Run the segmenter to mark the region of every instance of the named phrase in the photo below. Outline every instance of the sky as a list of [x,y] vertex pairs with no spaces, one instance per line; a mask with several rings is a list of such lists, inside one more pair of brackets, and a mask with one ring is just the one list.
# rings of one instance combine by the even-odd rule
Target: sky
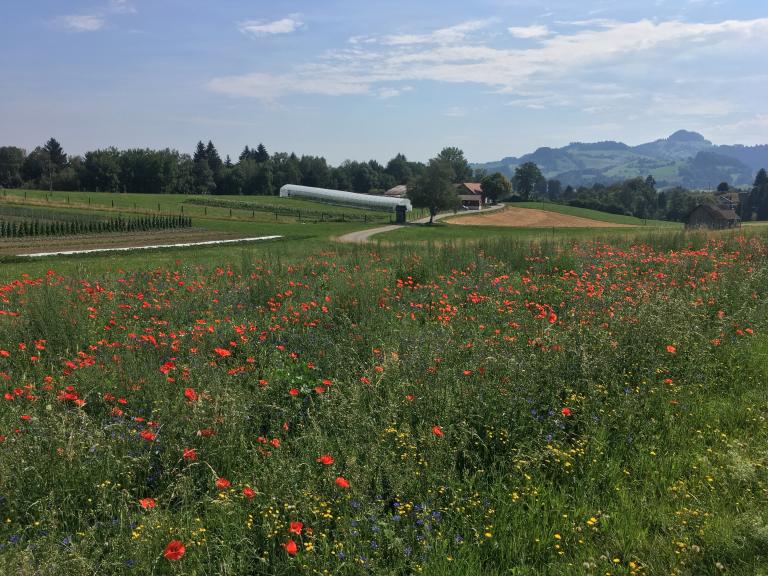
[[71,155],[109,146],[121,148],[173,148],[190,154],[198,141],[212,140],[221,154],[236,158],[245,145],[264,143],[268,150],[325,156],[334,166],[348,159],[386,161],[398,153],[423,162],[447,146],[460,147],[471,162],[490,161],[578,141],[620,140],[632,145],[665,137],[679,129],[696,130],[717,144],[768,144],[768,67],[768,2],[760,0],[486,0],[451,2],[440,0],[280,0],[4,0],[0,20],[0,145],[14,145],[30,150],[54,136]]

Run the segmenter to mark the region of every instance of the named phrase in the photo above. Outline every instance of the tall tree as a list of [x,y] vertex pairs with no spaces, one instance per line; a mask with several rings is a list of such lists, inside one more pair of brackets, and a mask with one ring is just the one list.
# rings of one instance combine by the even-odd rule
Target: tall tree
[[555,179],[550,179],[547,183],[547,196],[551,201],[555,202],[559,200],[561,196],[563,191],[562,184],[559,180]]
[[193,193],[203,195],[212,194],[216,189],[216,185],[213,172],[210,168],[206,160],[193,162],[193,168],[192,172],[193,178]]
[[494,174],[484,177],[481,182],[481,186],[484,196],[489,199],[495,204],[499,198],[502,198],[509,195],[512,189],[510,181],[504,175],[499,172],[495,172]]
[[260,142],[253,154],[253,158],[255,159],[257,163],[262,163],[266,162],[270,159],[270,155],[269,155],[265,146]]
[[516,168],[513,180],[515,190],[518,196],[524,201],[529,200],[532,196],[537,187],[544,178],[544,177],[537,165],[532,162],[526,162]]
[[207,149],[205,145],[201,140],[197,144],[196,149],[193,155],[193,161],[197,163],[204,160],[207,160]]
[[756,214],[757,220],[768,220],[768,174],[765,169],[761,169],[757,173],[752,190],[749,197],[749,201],[751,208]]
[[394,178],[396,185],[405,184],[412,177],[412,171],[410,165],[405,155],[398,153],[395,157],[390,160],[385,168],[385,172]]
[[239,157],[239,161],[241,161],[252,158],[251,157],[251,151],[248,145],[246,145],[241,153]]
[[21,172],[25,157],[24,152],[21,148],[10,146],[0,147],[0,186],[5,187],[19,187],[22,183]]
[[120,154],[116,148],[113,147],[102,150],[89,151],[85,155],[85,159],[83,167],[83,184],[89,190],[115,192],[120,189],[120,177],[121,171]]
[[473,176],[473,172],[468,162],[465,158],[462,150],[456,147],[446,147],[438,154],[437,159],[448,163],[453,171],[453,182],[457,183],[469,181]]
[[408,184],[408,196],[415,207],[428,209],[430,214],[429,224],[433,223],[434,216],[443,210],[454,208],[458,205],[458,198],[454,184],[454,174],[450,163],[439,157],[430,160],[423,174],[413,179]]
[[223,163],[218,152],[215,147],[213,143],[209,140],[206,148],[205,155],[208,162],[209,166],[215,175],[219,174],[223,166]]
[[48,154],[51,162],[57,169],[64,168],[67,163],[67,156],[64,152],[59,142],[54,138],[50,138],[46,143],[44,147]]

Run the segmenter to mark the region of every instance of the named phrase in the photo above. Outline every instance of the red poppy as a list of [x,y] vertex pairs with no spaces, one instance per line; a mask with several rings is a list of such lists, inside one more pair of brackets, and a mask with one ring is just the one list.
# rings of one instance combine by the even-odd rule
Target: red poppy
[[291,556],[295,556],[297,554],[298,548],[295,542],[292,539],[287,542],[282,544],[282,546],[285,550],[287,554]]
[[143,498],[139,500],[139,503],[143,509],[151,509],[156,507],[156,500],[153,498]]
[[194,389],[192,388],[186,388],[184,392],[185,397],[190,401],[194,402],[198,399],[198,395]]
[[232,352],[227,349],[223,348],[215,348],[214,351],[217,354],[221,357],[226,357],[231,356]]
[[668,353],[674,354],[675,352],[676,354],[676,347],[672,345],[667,345],[666,349]]
[[324,454],[317,458],[316,461],[320,463],[325,465],[329,465],[333,464],[335,460],[332,456],[328,454]]
[[299,392],[300,391],[296,388],[292,388],[289,390],[289,394],[292,396],[298,396]]
[[341,477],[337,477],[335,481],[336,485],[340,487],[340,488],[347,489],[350,487],[350,483],[344,478],[340,476]]
[[215,484],[216,488],[220,489],[224,489],[230,487],[231,483],[228,479],[221,477],[220,477],[216,479]]
[[181,541],[177,540],[171,540],[167,545],[163,554],[164,557],[169,560],[174,561],[178,560],[184,555],[186,550],[184,545]]
[[292,533],[297,535],[301,535],[303,528],[303,523],[299,521],[291,521],[290,524],[289,529],[289,533]]
[[183,458],[188,461],[196,461],[197,459],[197,454],[195,449],[193,448],[186,448],[184,449],[183,450]]
[[550,312],[549,316],[548,317],[548,322],[551,323],[551,324],[556,322],[557,320],[557,316],[554,312]]
[[243,490],[242,492],[243,496],[244,496],[249,499],[253,499],[255,495],[255,491],[251,488],[246,486]]
[[156,438],[156,434],[148,430],[143,430],[140,434],[141,438],[145,440],[150,441],[154,440]]
[[432,432],[435,436],[442,437],[444,436],[444,433],[441,427],[437,425],[436,425],[432,427]]
[[565,407],[561,410],[562,415],[567,417],[571,415],[571,411],[569,408]]

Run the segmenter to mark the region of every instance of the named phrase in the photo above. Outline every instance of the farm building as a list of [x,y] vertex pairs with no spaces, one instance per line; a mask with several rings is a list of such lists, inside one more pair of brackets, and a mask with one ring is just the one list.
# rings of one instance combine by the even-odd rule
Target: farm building
[[403,198],[407,197],[407,185],[397,185],[387,190],[384,194],[386,197]]
[[359,208],[364,209],[392,212],[396,214],[397,223],[405,223],[405,213],[412,210],[411,200],[404,198],[398,198],[319,188],[289,184],[280,187],[280,197],[291,198],[300,198],[313,201]]
[[693,210],[689,214],[686,221],[686,228],[691,229],[705,228],[712,229],[724,229],[738,227],[741,225],[741,220],[737,213],[731,209],[725,209],[707,204],[700,204]]
[[473,210],[481,210],[486,201],[482,189],[481,184],[476,182],[464,182],[456,184],[457,192],[460,201],[463,208]]

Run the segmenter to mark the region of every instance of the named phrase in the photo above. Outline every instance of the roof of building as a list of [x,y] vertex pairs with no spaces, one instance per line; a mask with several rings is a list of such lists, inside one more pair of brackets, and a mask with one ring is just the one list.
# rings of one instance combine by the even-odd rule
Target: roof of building
[[734,210],[720,208],[709,204],[699,204],[691,213],[691,214],[697,210],[702,209],[710,216],[714,219],[719,220],[733,221],[741,219]]
[[476,182],[463,182],[456,185],[468,191],[473,194],[479,195],[483,194],[482,188],[480,183]]
[[385,191],[384,195],[390,197],[405,197],[407,194],[407,185],[398,185],[393,187],[386,191]]

